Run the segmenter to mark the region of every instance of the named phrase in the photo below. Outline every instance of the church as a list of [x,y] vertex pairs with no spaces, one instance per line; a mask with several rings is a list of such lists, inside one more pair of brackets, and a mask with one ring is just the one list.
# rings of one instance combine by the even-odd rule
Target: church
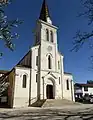
[[37,21],[35,31],[35,41],[33,46],[27,53],[18,63],[13,69],[5,74],[1,77],[0,76],[1,80],[5,80],[7,85],[4,86],[8,86],[7,91],[8,91],[7,95],[8,94],[7,104],[11,107],[23,107],[28,106],[34,103],[39,100],[54,99],[65,99],[71,101],[75,101],[74,98],[74,88],[73,75],[70,73],[68,73],[64,72],[64,66],[63,61],[64,57],[58,50],[57,36],[57,32],[58,28],[54,25],[53,25],[49,12],[48,5],[47,5],[45,0],[44,0],[42,6],[40,13],[40,15]]

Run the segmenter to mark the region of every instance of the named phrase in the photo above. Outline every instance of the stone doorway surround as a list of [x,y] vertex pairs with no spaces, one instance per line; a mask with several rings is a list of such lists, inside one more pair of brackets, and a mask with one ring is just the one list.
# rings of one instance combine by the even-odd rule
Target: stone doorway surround
[[[44,95],[44,99],[54,99],[55,97],[55,80],[52,78],[48,78],[44,80],[44,87],[43,85],[44,89],[43,88],[44,92],[43,90]],[[51,90],[52,90],[52,91],[51,92]]]
[[47,92],[47,85],[54,86],[52,87],[53,89],[53,93],[51,94],[53,94],[52,98],[55,99],[56,93],[56,86],[55,82],[56,84],[56,79],[57,79],[55,75],[51,72],[49,72],[43,76],[42,79],[43,83],[42,86],[43,84],[42,88],[43,88],[41,92],[42,96],[41,95],[41,99],[48,99]]

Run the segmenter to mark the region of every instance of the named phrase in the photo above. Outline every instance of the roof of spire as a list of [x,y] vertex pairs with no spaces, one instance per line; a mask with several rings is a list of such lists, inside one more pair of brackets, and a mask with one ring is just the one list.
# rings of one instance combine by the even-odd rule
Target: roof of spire
[[44,0],[42,6],[39,19],[44,21],[47,22],[47,17],[50,17],[49,11],[48,7],[46,3],[46,0]]

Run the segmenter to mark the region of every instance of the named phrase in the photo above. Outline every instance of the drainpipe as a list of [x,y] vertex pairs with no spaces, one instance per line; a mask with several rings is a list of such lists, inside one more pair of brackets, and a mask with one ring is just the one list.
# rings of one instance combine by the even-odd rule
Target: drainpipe
[[61,69],[61,83],[62,95],[62,100],[63,98],[63,81],[62,68],[63,64],[62,63],[62,59],[60,55],[60,57]]
[[72,102],[73,100],[73,92],[72,83],[72,79],[71,82],[71,90]]
[[32,57],[31,54],[32,51],[30,51],[30,77],[29,90],[29,107],[31,104],[31,64],[32,66],[31,61],[32,63],[31,58]]
[[42,77],[43,83],[43,101],[44,99],[44,77]]

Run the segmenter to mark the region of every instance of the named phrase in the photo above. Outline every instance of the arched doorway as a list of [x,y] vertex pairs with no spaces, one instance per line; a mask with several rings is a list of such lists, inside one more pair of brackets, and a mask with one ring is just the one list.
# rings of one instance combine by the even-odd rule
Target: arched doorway
[[46,88],[46,93],[47,99],[53,99],[53,85],[47,85]]

